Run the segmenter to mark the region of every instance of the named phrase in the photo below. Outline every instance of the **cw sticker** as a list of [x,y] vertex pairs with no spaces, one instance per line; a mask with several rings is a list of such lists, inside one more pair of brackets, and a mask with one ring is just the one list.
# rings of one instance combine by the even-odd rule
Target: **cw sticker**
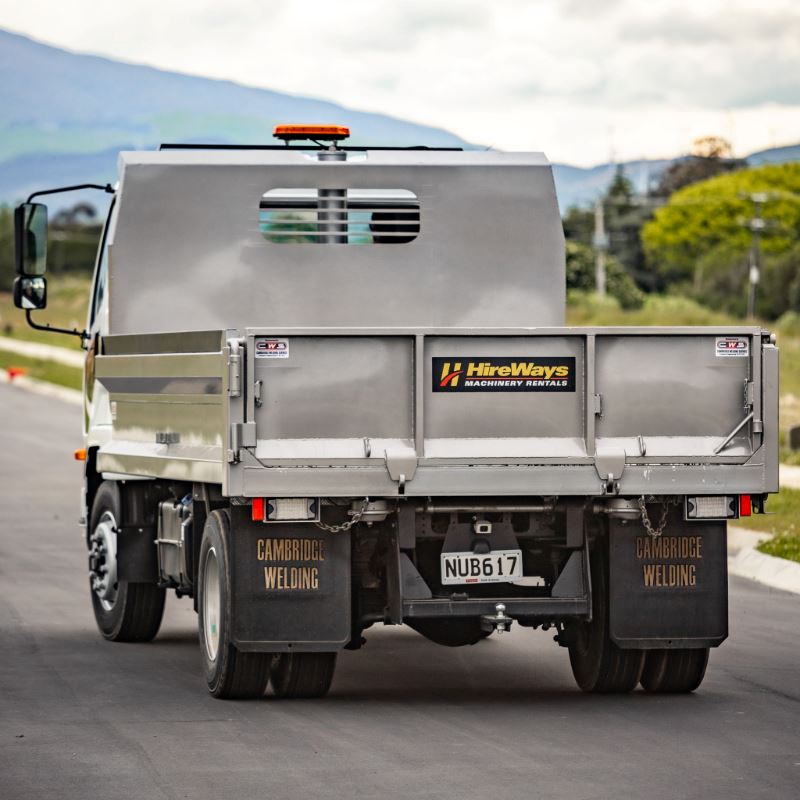
[[433,357],[432,362],[432,391],[437,392],[575,392],[575,357],[559,357]]
[[255,339],[255,358],[285,359],[289,358],[289,343],[288,339],[276,339],[259,337]]

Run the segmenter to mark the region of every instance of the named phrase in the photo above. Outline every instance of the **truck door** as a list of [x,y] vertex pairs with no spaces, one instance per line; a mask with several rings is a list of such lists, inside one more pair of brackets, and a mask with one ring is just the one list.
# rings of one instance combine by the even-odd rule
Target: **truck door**
[[112,420],[108,392],[95,378],[95,361],[102,338],[109,333],[109,297],[108,288],[110,249],[113,238],[113,229],[116,218],[114,201],[112,201],[98,252],[88,312],[87,329],[89,336],[84,371],[84,431],[88,436],[88,446],[104,443],[108,437]]

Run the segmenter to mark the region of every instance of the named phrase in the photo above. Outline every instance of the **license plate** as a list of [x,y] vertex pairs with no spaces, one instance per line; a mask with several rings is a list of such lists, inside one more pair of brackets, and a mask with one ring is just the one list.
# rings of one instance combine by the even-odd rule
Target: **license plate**
[[520,579],[522,575],[522,550],[515,550],[496,550],[486,554],[478,554],[467,552],[441,553],[442,585],[509,582]]

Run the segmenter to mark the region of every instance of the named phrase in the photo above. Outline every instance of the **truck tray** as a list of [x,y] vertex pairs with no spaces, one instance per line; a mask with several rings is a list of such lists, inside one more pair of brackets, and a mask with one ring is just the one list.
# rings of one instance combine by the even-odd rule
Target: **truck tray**
[[113,434],[99,452],[99,467],[105,472],[219,482],[225,494],[243,496],[548,495],[764,493],[777,490],[778,428],[762,422],[778,418],[778,352],[759,328],[645,328],[404,329],[250,328],[243,331],[107,336],[96,366],[98,378],[109,391],[114,411]]

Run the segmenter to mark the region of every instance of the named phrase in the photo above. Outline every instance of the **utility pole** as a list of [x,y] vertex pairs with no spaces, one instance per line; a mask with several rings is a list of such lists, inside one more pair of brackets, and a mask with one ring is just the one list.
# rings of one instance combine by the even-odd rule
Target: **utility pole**
[[761,255],[760,242],[761,235],[768,225],[762,214],[763,206],[769,199],[768,193],[751,193],[748,198],[754,203],[753,216],[746,223],[751,233],[752,239],[749,260],[749,278],[747,312],[748,318],[752,320],[755,316],[756,311],[757,287],[760,280],[760,259]]
[[595,208],[595,223],[593,240],[593,244],[595,251],[595,263],[596,271],[595,275],[596,287],[596,292],[599,297],[604,297],[606,293],[606,254],[609,244],[608,236],[605,230],[604,207],[604,199],[600,198],[596,201]]

